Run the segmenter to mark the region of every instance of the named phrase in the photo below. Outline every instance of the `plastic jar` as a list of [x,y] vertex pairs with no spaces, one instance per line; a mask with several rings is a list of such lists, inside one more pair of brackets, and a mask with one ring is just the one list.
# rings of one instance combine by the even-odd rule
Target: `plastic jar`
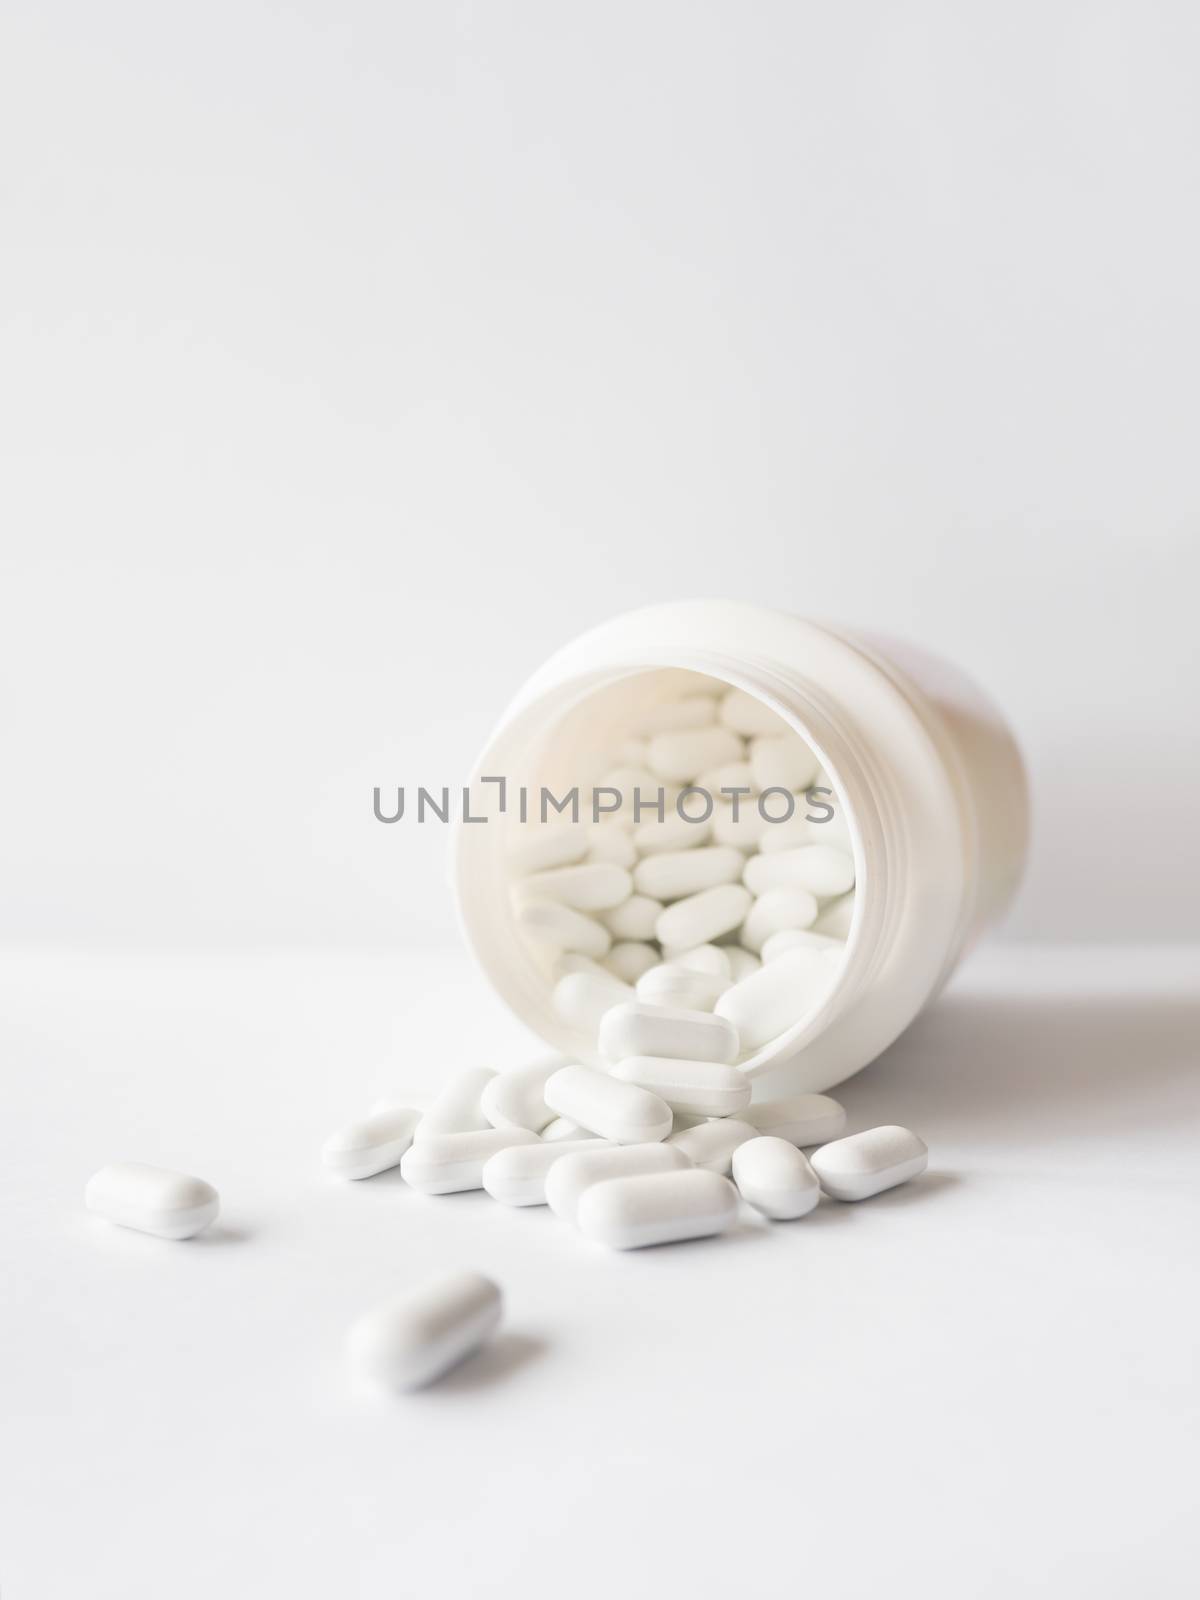
[[[555,787],[591,780],[596,748],[624,736],[634,712],[692,688],[694,673],[749,692],[775,711],[814,747],[844,804],[856,865],[855,911],[839,976],[818,1009],[743,1063],[755,1080],[755,1098],[833,1086],[878,1056],[940,990],[968,948],[1007,908],[1023,872],[1028,840],[1028,792],[1019,750],[1000,714],[957,668],[898,641],[740,603],[688,600],[624,614],[574,640],[548,660],[517,694],[480,757],[471,782],[476,795],[484,776],[505,776],[511,798],[519,785]],[[453,879],[466,936],[490,982],[515,1012],[554,1049],[594,1063],[596,1041],[564,1025],[551,1006],[552,981],[533,959],[516,926],[506,854],[516,806],[507,798],[507,814],[456,829]]]

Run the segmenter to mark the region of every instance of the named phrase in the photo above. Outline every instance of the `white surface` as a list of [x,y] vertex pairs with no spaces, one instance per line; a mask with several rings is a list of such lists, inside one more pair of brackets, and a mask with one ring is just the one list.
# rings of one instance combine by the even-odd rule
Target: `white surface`
[[[511,1065],[533,1049],[456,954],[148,956],[8,952],[0,961],[0,1048],[8,1093],[0,1126],[0,1517],[0,1591],[7,1600],[213,1600],[213,1596],[518,1596],[523,1600],[812,1595],[853,1600],[876,1591],[949,1600],[1036,1595],[1061,1600],[1191,1599],[1195,1591],[1196,1371],[1200,952],[1000,950],[981,952],[948,995],[885,1058],[842,1090],[853,1129],[897,1120],[928,1139],[931,1171],[907,1187],[853,1207],[827,1203],[796,1224],[745,1223],[730,1237],[624,1257],[588,1245],[546,1211],[515,1212],[480,1194],[422,1198],[392,1173],[351,1185],[321,1173],[321,1140],[383,1093],[400,1096],[474,1060]],[[390,1404],[355,1398],[341,1353],[349,1324],[410,1281],[455,1265],[492,1274],[506,1292],[506,1327],[494,1346],[433,1391]],[[112,1228],[82,1211],[89,1172],[115,1159],[141,1159],[197,1173],[220,1188],[223,1216],[207,1237],[177,1245]]]
[[[623,0],[600,5],[217,0],[195,7],[130,0],[7,0],[0,23],[0,374],[0,743],[9,771],[0,830],[0,938],[14,942],[367,944],[450,934],[451,914],[427,831],[373,822],[372,787],[460,782],[502,705],[534,666],[582,627],[636,604],[688,595],[733,596],[909,635],[971,669],[1006,709],[1030,752],[1038,814],[1034,873],[1011,930],[1020,936],[1131,941],[1194,937],[1200,853],[1186,848],[1200,796],[1195,598],[1200,578],[1197,371],[1200,366],[1200,11],[1186,0],[1013,0],[991,5]],[[1133,831],[1138,851],[1119,887],[1097,866]]]

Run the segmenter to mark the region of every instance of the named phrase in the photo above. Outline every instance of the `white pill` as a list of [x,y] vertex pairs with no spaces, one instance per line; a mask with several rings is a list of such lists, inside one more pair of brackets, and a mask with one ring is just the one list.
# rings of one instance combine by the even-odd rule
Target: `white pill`
[[557,1015],[570,1026],[590,1035],[594,1035],[604,1014],[614,1006],[635,999],[635,989],[604,970],[597,973],[572,973],[560,978],[554,986],[552,1004]]
[[671,1110],[657,1095],[590,1067],[571,1065],[562,1068],[551,1077],[546,1086],[547,1102],[557,1114],[568,1117],[616,1144],[652,1143],[663,1139],[671,1132]]
[[772,961],[792,950],[801,948],[822,951],[842,951],[842,942],[808,929],[789,929],[780,930],[767,938],[762,945],[761,954],[763,962]]
[[756,785],[761,790],[776,787],[796,792],[804,790],[818,771],[818,758],[810,746],[797,734],[788,732],[780,735],[755,738],[750,745],[749,759]]
[[792,1220],[808,1214],[819,1202],[820,1189],[816,1175],[805,1156],[792,1144],[779,1137],[762,1136],[745,1141],[734,1151],[732,1159],[732,1177],[743,1198],[768,1217],[777,1220]]
[[727,983],[732,981],[732,969],[728,951],[722,947],[707,943],[689,949],[676,951],[673,947],[665,959],[721,979]]
[[586,1237],[613,1249],[633,1249],[717,1235],[730,1227],[737,1218],[737,1193],[726,1179],[710,1171],[696,1169],[615,1179],[591,1186],[578,1201],[577,1226]]
[[804,889],[786,888],[774,888],[760,894],[746,915],[740,936],[742,944],[753,951],[760,951],[770,936],[785,929],[806,929],[817,919],[819,909],[815,897]]
[[521,892],[581,911],[590,912],[611,909],[630,897],[633,891],[633,880],[627,869],[608,862],[593,862],[560,868],[531,875],[522,881]]
[[605,1140],[594,1137],[526,1146],[514,1146],[498,1152],[486,1161],[482,1174],[483,1188],[496,1200],[509,1205],[521,1207],[546,1204],[545,1184],[554,1163],[577,1151],[612,1147]]
[[825,845],[808,845],[758,856],[747,862],[743,880],[752,893],[759,895],[773,888],[788,887],[802,889],[819,898],[827,898],[843,894],[853,887],[855,878],[853,858],[844,851]]
[[601,919],[614,937],[626,941],[646,941],[654,937],[658,917],[664,908],[661,901],[636,892],[620,906],[602,914]]
[[119,1225],[168,1239],[180,1240],[194,1236],[209,1226],[219,1214],[219,1197],[216,1190],[204,1180],[185,1174],[140,1163],[116,1163],[103,1167],[90,1178],[85,1189],[85,1205],[89,1211]]
[[754,954],[740,947],[732,946],[725,947],[729,962],[732,983],[738,983],[760,968],[761,963]]
[[674,1112],[707,1117],[724,1117],[740,1114],[749,1104],[751,1088],[749,1080],[734,1066],[720,1063],[682,1060],[675,1058],[640,1056],[626,1058],[612,1066],[612,1077],[641,1086],[659,1096]]
[[716,697],[705,694],[695,694],[649,707],[637,713],[631,722],[638,734],[651,737],[658,734],[706,727],[715,724],[717,712]]
[[660,901],[676,900],[718,886],[735,883],[741,876],[746,864],[741,852],[731,847],[702,847],[691,850],[666,852],[644,858],[634,870],[633,879],[637,893]]
[[362,1317],[349,1332],[347,1347],[350,1362],[358,1375],[391,1391],[405,1391],[429,1384],[474,1351],[496,1331],[502,1316],[502,1296],[495,1283],[475,1272],[457,1272],[402,1295]]
[[[748,761],[734,761],[706,771],[696,781],[696,786],[710,795],[715,803],[722,798],[721,793],[723,789],[754,791],[756,786],[752,770]],[[696,809],[701,809],[698,799],[694,804]]]
[[678,963],[669,962],[654,965],[637,981],[636,989],[638,998],[652,1004],[680,1007],[688,1010],[711,1011],[720,995],[729,985],[728,979],[719,978]]
[[[597,787],[615,793],[620,799],[619,807],[612,813],[627,821],[636,821],[634,801],[640,796],[643,809],[648,810],[653,807],[663,786],[660,780],[646,768],[638,766],[621,766],[610,770],[603,776]],[[611,793],[600,796],[602,814],[613,810],[613,797]]]
[[773,825],[760,814],[756,801],[752,797],[743,796],[738,799],[736,819],[733,803],[722,801],[715,806],[712,822],[713,837],[718,845],[736,848],[744,852],[750,852],[758,849],[763,838]]
[[853,919],[855,906],[855,892],[851,891],[823,908],[819,917],[813,925],[813,931],[825,934],[836,939],[844,940],[849,936]]
[[840,1138],[845,1129],[846,1115],[844,1108],[833,1098],[819,1094],[800,1094],[780,1099],[755,1102],[739,1115],[761,1133],[784,1139],[797,1147],[817,1145]]
[[680,945],[691,947],[714,940],[739,928],[751,910],[753,903],[750,893],[741,884],[729,883],[691,895],[668,906],[658,919],[656,931],[660,943],[665,946]]
[[495,1073],[489,1068],[475,1068],[457,1073],[443,1086],[419,1122],[414,1137],[418,1141],[431,1136],[485,1130],[491,1126],[483,1112],[481,1104],[482,1092]]
[[763,856],[822,842],[816,826],[807,820],[805,804],[798,802],[795,810],[791,817],[772,822],[761,838],[759,848]]
[[553,1111],[545,1104],[544,1093],[546,1081],[567,1062],[560,1056],[549,1056],[519,1067],[497,1073],[484,1088],[480,1104],[488,1123],[495,1128],[523,1128],[538,1134],[553,1118]]
[[663,1143],[617,1146],[606,1145],[592,1150],[573,1153],[553,1165],[545,1183],[546,1201],[552,1211],[564,1220],[574,1223],[580,1198],[592,1185],[629,1176],[652,1174],[686,1169],[692,1164],[684,1151]]
[[537,1143],[537,1135],[526,1129],[512,1127],[432,1136],[415,1140],[402,1159],[400,1166],[401,1176],[413,1187],[424,1193],[434,1195],[481,1188],[483,1164],[496,1152],[512,1145]]
[[644,974],[660,963],[660,955],[656,947],[644,942],[625,941],[614,944],[604,963],[609,972],[623,982],[635,985]]
[[587,1140],[593,1143],[600,1142],[599,1136],[569,1118],[563,1117],[556,1117],[542,1132],[541,1137],[542,1143],[561,1143]]
[[743,755],[743,746],[739,737],[728,729],[715,726],[710,728],[659,734],[650,740],[647,758],[648,767],[659,779],[689,784],[708,768],[740,760]]
[[810,1159],[824,1191],[839,1200],[855,1201],[867,1198],[903,1183],[924,1171],[928,1161],[928,1151],[922,1139],[903,1127],[888,1124],[823,1145]]
[[587,858],[590,863],[610,863],[631,872],[639,857],[631,832],[626,828],[614,822],[609,822],[592,827],[590,834],[591,843]]
[[736,1027],[728,1020],[706,1013],[633,1001],[616,1006],[604,1014],[599,1030],[599,1050],[608,1061],[617,1061],[632,1056],[666,1056],[681,1059],[714,1061],[732,1065],[740,1051]]
[[[687,850],[704,844],[711,835],[711,819],[692,822],[672,812],[665,821],[644,824],[635,830],[632,837],[634,846],[641,855],[650,855]],[[695,808],[698,812],[704,809],[697,796]]]
[[796,949],[773,960],[725,991],[717,1002],[715,1014],[728,1020],[738,1032],[743,1050],[752,1051],[786,1032],[823,1002],[837,977],[840,963],[829,963],[825,951]]
[[552,964],[552,975],[556,981],[571,974],[582,972],[612,976],[603,965],[590,957],[568,952],[556,956]]
[[599,961],[607,954],[612,942],[608,929],[590,917],[572,908],[552,902],[534,901],[518,905],[517,921],[524,930],[538,941],[560,951],[585,954]]
[[530,823],[516,828],[509,845],[508,858],[514,871],[521,874],[536,872],[560,867],[582,860],[588,851],[590,842],[587,828],[579,823],[540,824]]
[[758,1136],[758,1129],[740,1118],[729,1117],[711,1120],[671,1134],[666,1142],[667,1147],[679,1150],[695,1165],[726,1176],[731,1172],[732,1155],[741,1143]]
[[323,1165],[330,1171],[343,1178],[357,1181],[397,1166],[411,1142],[416,1128],[422,1119],[421,1111],[405,1108],[389,1108],[375,1113],[342,1129],[327,1140],[322,1150]]
[[718,711],[719,721],[724,725],[747,737],[778,734],[786,729],[786,723],[773,711],[758,699],[742,690],[735,689],[729,691],[721,700]]

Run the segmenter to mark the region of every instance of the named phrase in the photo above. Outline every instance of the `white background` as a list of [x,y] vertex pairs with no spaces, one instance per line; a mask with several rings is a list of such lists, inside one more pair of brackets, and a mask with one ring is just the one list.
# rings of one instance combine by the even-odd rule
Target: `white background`
[[[1191,1600],[1195,1590],[1197,1098],[1198,733],[1200,13],[1190,4],[624,4],[10,3],[0,36],[0,1441],[0,1592],[6,1600],[239,1600],[742,1597]],[[861,1208],[825,1203],[805,1222],[632,1257],[590,1252],[544,1212],[513,1214],[477,1194],[425,1201],[390,1175],[352,1186],[323,1178],[320,1141],[379,1094],[419,1098],[456,1065],[516,1063],[535,1047],[455,947],[441,831],[375,824],[371,787],[457,782],[522,678],[578,629],[649,600],[726,594],[907,635],[967,667],[1009,712],[1033,770],[1036,847],[1004,946],[978,952],[943,999],[843,1093],[853,1129],[898,1119],[929,1139],[930,1174]],[[349,1393],[341,1344],[354,1316],[446,1262],[493,1271],[509,1302],[503,1337],[426,1396],[384,1408]],[[113,1158],[196,1170],[221,1188],[222,1221],[193,1245],[168,1245],[84,1215],[83,1182]]]
[[0,939],[103,944],[391,943],[451,936],[438,829],[382,828],[371,819],[371,787],[456,782],[526,673],[583,626],[648,600],[725,594],[908,634],[971,670],[1009,712],[1029,755],[1037,801],[1034,863],[1011,935],[1112,940],[1189,938],[1200,893],[1198,664],[1200,271],[1200,14],[1189,4],[499,4],[15,3],[0,48],[3,277],[0,576]]

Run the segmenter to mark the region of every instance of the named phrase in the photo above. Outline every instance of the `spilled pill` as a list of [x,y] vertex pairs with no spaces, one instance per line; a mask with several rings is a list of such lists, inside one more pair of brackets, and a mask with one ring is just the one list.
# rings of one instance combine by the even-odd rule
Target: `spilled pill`
[[727,1117],[707,1121],[671,1134],[666,1142],[668,1148],[673,1148],[685,1155],[692,1164],[723,1175],[729,1175],[733,1153],[741,1143],[758,1136],[758,1130],[749,1123],[739,1118]]
[[362,1317],[352,1328],[346,1344],[350,1363],[358,1376],[388,1390],[405,1391],[431,1383],[478,1348],[496,1331],[502,1317],[502,1296],[496,1284],[477,1272],[455,1272],[399,1296]]
[[690,1060],[716,1061],[730,1064],[735,1061],[739,1050],[738,1034],[733,1024],[726,1019],[709,1013],[632,1001],[615,1006],[603,1015],[599,1029],[600,1054],[612,1062],[631,1056],[667,1056]]
[[537,1135],[527,1129],[510,1127],[478,1131],[437,1135],[415,1140],[400,1162],[401,1177],[413,1187],[426,1194],[437,1195],[482,1188],[482,1167],[490,1156],[511,1145],[538,1143]]
[[579,1199],[591,1185],[622,1177],[687,1169],[692,1164],[686,1152],[669,1144],[655,1143],[641,1145],[607,1146],[572,1153],[553,1165],[545,1181],[546,1200],[552,1212],[564,1220],[574,1223]]
[[140,1163],[113,1163],[96,1172],[85,1187],[85,1205],[89,1211],[119,1225],[167,1239],[180,1240],[194,1236],[209,1226],[219,1214],[219,1197],[216,1190],[204,1180],[185,1174]]
[[616,1144],[650,1143],[664,1139],[672,1128],[671,1110],[660,1097],[650,1091],[586,1066],[568,1065],[555,1072],[545,1085],[546,1103],[557,1114],[567,1117]]
[[779,1137],[761,1136],[741,1143],[732,1155],[732,1178],[743,1198],[765,1215],[775,1220],[791,1220],[804,1216],[817,1205],[820,1193],[819,1181],[808,1160],[796,1146]]
[[840,1138],[845,1131],[846,1115],[844,1108],[834,1099],[825,1095],[810,1093],[753,1103],[738,1115],[761,1133],[782,1138],[798,1147],[819,1145]]
[[674,1112],[705,1117],[722,1117],[741,1114],[749,1103],[751,1088],[749,1080],[734,1066],[719,1063],[650,1056],[627,1057],[612,1067],[612,1076],[626,1082],[636,1084],[658,1095]]
[[490,1127],[481,1105],[482,1092],[494,1074],[490,1068],[475,1068],[458,1072],[444,1085],[417,1125],[414,1136],[417,1141],[436,1135],[484,1130]]
[[485,1162],[482,1172],[482,1187],[495,1199],[506,1204],[520,1207],[546,1204],[545,1184],[553,1165],[573,1152],[608,1147],[606,1142],[595,1137],[574,1139],[534,1145],[511,1146],[496,1153]]
[[495,1128],[522,1128],[538,1134],[553,1119],[554,1113],[545,1103],[544,1092],[547,1080],[566,1063],[562,1056],[551,1056],[524,1066],[497,1073],[484,1088],[481,1098],[481,1108],[490,1125]]
[[397,1166],[412,1142],[415,1130],[422,1119],[422,1112],[405,1108],[390,1108],[375,1113],[342,1129],[327,1140],[322,1150],[322,1161],[327,1170],[340,1177],[351,1180],[363,1179]]
[[737,1217],[737,1193],[726,1179],[710,1171],[694,1169],[619,1178],[593,1185],[579,1199],[576,1224],[585,1236],[612,1249],[627,1250],[711,1236],[727,1230]]
[[886,1125],[844,1138],[822,1146],[810,1159],[824,1191],[840,1201],[856,1201],[868,1198],[905,1182],[924,1171],[928,1161],[928,1149],[916,1134],[900,1126]]

